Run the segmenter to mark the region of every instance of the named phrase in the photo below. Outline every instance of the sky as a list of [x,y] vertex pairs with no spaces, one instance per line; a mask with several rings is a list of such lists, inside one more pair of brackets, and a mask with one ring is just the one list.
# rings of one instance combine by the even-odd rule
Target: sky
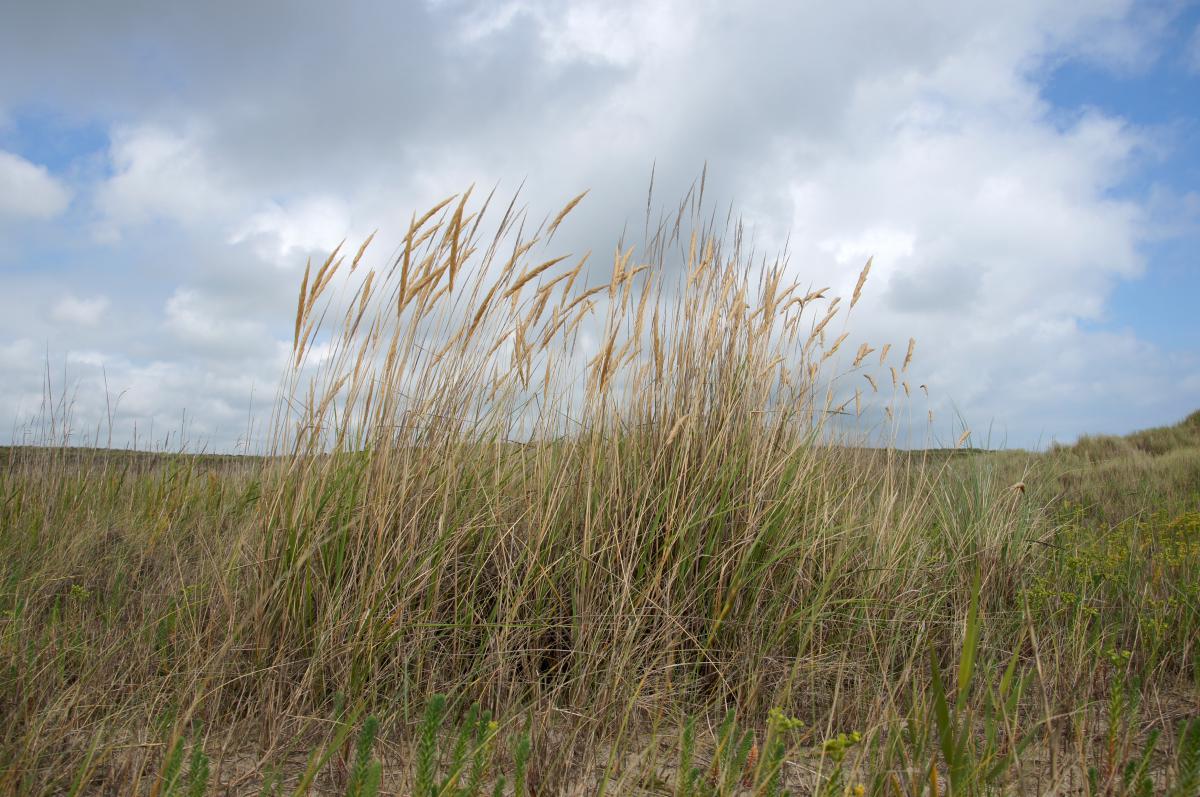
[[682,196],[707,164],[710,197],[736,208],[764,248],[787,244],[795,277],[849,293],[867,256],[875,263],[851,327],[857,340],[919,341],[912,371],[930,390],[912,414],[937,441],[953,441],[964,422],[982,445],[1035,448],[1088,433],[1119,433],[1175,422],[1200,407],[1200,7],[1173,0],[839,2],[561,2],[530,0],[316,3],[0,2],[0,440],[29,441],[45,396],[70,399],[80,436],[112,418],[113,444],[176,445],[232,451],[257,446],[290,347],[295,294],[306,260],[380,229],[373,256],[384,260],[413,213],[472,184],[520,195],[535,217],[552,213],[585,188],[591,193],[563,227],[565,250],[611,252],[625,228],[641,227],[650,175],[665,206]]

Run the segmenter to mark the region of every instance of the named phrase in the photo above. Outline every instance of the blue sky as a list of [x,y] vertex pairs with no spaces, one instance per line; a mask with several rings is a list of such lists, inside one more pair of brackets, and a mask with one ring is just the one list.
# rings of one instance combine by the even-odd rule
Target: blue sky
[[593,2],[431,0],[412,4],[214,4],[146,9],[139,3],[50,2],[12,6],[0,31],[0,438],[25,439],[42,397],[46,366],[72,392],[77,427],[91,430],[107,415],[104,388],[119,396],[114,440],[123,443],[176,428],[186,408],[191,439],[222,450],[246,445],[248,419],[261,427],[286,354],[294,292],[306,259],[379,228],[377,257],[385,257],[412,211],[474,183],[521,191],[533,217],[541,217],[587,187],[592,191],[561,236],[567,250],[608,252],[626,225],[638,226],[652,164],[660,197],[669,205],[708,163],[710,195],[736,206],[767,248],[789,241],[795,277],[848,291],[868,255],[876,264],[851,329],[865,342],[918,340],[917,376],[931,390],[911,407],[913,441],[956,439],[958,417],[1008,446],[1026,446],[1174,422],[1200,405],[1200,144],[1200,5],[1192,2],[983,2],[843,3]]
[[[1200,185],[1200,64],[1197,60],[1197,32],[1200,28],[1200,5],[1181,6],[1162,31],[1154,51],[1138,64],[1105,64],[1083,59],[1068,60],[1048,70],[1041,94],[1057,108],[1076,113],[1095,108],[1153,132],[1157,146],[1141,158],[1118,193],[1139,198],[1165,188],[1176,198],[1194,194]],[[1200,313],[1196,313],[1196,297],[1200,295],[1200,230],[1193,207],[1190,217],[1185,209],[1179,209],[1179,219],[1162,219],[1175,233],[1144,243],[1146,273],[1121,285],[1112,295],[1105,324],[1115,328],[1130,327],[1141,337],[1160,346],[1184,352],[1200,351]]]

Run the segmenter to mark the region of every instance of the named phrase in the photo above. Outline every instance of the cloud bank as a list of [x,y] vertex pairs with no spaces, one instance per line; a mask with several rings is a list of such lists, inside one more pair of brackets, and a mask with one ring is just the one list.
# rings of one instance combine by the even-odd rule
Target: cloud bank
[[25,222],[14,245],[0,248],[4,290],[0,338],[0,418],[21,419],[40,404],[47,351],[73,387],[82,428],[102,417],[104,384],[121,394],[119,436],[176,428],[186,407],[191,438],[221,449],[246,444],[248,423],[268,405],[289,345],[294,292],[306,259],[380,229],[375,262],[384,260],[414,212],[472,183],[505,195],[524,183],[523,200],[539,219],[585,188],[592,192],[561,233],[563,251],[609,253],[624,229],[640,233],[651,168],[661,202],[670,206],[708,165],[713,207],[738,207],[764,250],[788,245],[795,277],[848,293],[868,255],[876,262],[847,343],[919,340],[914,370],[931,394],[913,399],[913,440],[954,441],[959,415],[1000,444],[1031,446],[1093,430],[1119,430],[1173,420],[1200,404],[1200,370],[1194,355],[1165,351],[1106,321],[1114,292],[1146,270],[1145,244],[1158,228],[1154,198],[1125,188],[1161,144],[1156,134],[1109,113],[1060,109],[1044,98],[1043,83],[1055,65],[1071,60],[1099,70],[1136,70],[1154,62],[1171,9],[1126,3],[783,3],[441,2],[421,4],[182,6],[147,14],[139,4],[27,4],[1,32],[0,115],[16,120],[35,107],[105,129],[105,144],[57,171],[0,151],[0,223]]
[[71,191],[48,172],[46,168],[32,163],[13,153],[0,151],[0,218],[17,219],[21,218],[48,219],[58,215],[65,210],[71,200]]

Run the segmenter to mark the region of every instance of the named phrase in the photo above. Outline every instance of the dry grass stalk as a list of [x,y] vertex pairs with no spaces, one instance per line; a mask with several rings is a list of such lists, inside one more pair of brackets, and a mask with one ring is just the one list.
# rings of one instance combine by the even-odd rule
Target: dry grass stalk
[[[356,270],[370,255],[365,241],[349,264],[346,290],[329,290],[340,256],[304,272],[293,333],[294,363],[281,389],[270,457],[211,472],[203,459],[173,459],[164,467],[76,470],[48,460],[31,469],[0,470],[4,634],[0,634],[0,730],[4,751],[0,790],[65,793],[80,771],[87,789],[144,792],[162,768],[159,746],[131,765],[128,738],[144,739],[165,715],[168,741],[203,720],[208,739],[246,739],[254,762],[288,762],[328,743],[336,695],[346,695],[347,716],[382,713],[387,749],[402,750],[426,696],[439,691],[557,731],[583,760],[642,745],[681,715],[719,716],[727,704],[758,723],[775,706],[817,728],[897,728],[925,701],[930,650],[949,661],[961,649],[973,571],[985,573],[983,651],[1025,650],[1030,575],[1061,573],[1044,538],[1055,530],[1036,480],[959,452],[935,462],[850,433],[855,419],[900,416],[824,370],[848,332],[816,354],[839,300],[818,311],[825,289],[799,297],[780,269],[753,263],[739,227],[715,231],[698,211],[669,216],[640,249],[621,246],[608,283],[587,288],[543,240],[523,238],[524,213],[510,203],[490,240],[479,232],[484,207],[466,194],[456,194],[410,222],[401,255],[386,268]],[[1041,659],[1060,662],[1063,678],[1038,680],[1035,690],[1056,705],[1099,705],[1081,684],[1100,683],[1091,636],[1069,625],[1068,612],[1049,613],[1037,628]],[[1174,617],[1150,678],[1165,689],[1191,679],[1187,624]],[[1144,639],[1143,605],[1105,618],[1114,641]],[[547,241],[580,198],[575,198],[547,227]],[[1042,720],[1033,701],[1024,701],[1019,716]],[[1014,482],[1027,484],[1026,501],[1013,501]],[[596,348],[579,358],[575,338]],[[891,366],[894,390],[909,386]],[[867,266],[849,304],[859,302]],[[851,368],[873,352],[864,343]],[[611,793],[633,793],[628,779]],[[686,249],[685,269],[670,269]]]
[[566,217],[586,196],[590,192],[584,191],[571,200],[560,210],[551,223],[547,231],[547,240],[551,239],[561,223]]
[[868,259],[859,276],[853,292],[850,304],[851,309],[856,305],[860,298],[873,262],[873,257]]

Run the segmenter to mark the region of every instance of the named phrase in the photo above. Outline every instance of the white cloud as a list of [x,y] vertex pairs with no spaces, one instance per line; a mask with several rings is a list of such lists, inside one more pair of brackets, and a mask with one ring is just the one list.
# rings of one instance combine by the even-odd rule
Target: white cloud
[[109,305],[109,299],[101,295],[89,298],[79,298],[69,294],[59,299],[51,309],[51,316],[55,321],[83,326],[93,326],[99,322]]
[[657,54],[667,52],[676,44],[690,36],[694,15],[692,6],[674,1],[632,5],[591,0],[583,0],[570,4],[520,3],[498,4],[485,24],[474,22],[467,29],[469,38],[479,38],[486,33],[494,33],[510,24],[523,12],[539,24],[545,58],[553,64],[580,60],[620,67],[635,67]]
[[0,150],[0,217],[50,219],[62,213],[70,203],[72,194],[70,190],[44,167],[33,163],[15,154]]
[[154,124],[119,127],[113,131],[110,156],[113,175],[100,186],[95,201],[103,217],[97,232],[105,240],[118,240],[123,228],[165,218],[185,226],[203,228],[216,218],[221,219],[238,212],[238,198],[195,134],[173,130]]
[[192,347],[210,351],[232,353],[261,350],[262,344],[271,342],[267,326],[261,319],[248,319],[231,317],[226,307],[222,307],[220,302],[192,288],[180,287],[165,302],[165,327],[182,342]]
[[[1103,320],[1110,297],[1119,280],[1136,276],[1144,266],[1137,247],[1144,234],[1145,212],[1135,202],[1112,200],[1108,191],[1138,144],[1138,134],[1111,120],[1086,116],[1064,131],[1047,124],[1032,98],[1001,117],[965,113],[946,126],[902,121],[895,131],[839,158],[823,158],[804,179],[792,182],[796,259],[818,273],[840,273],[838,289],[848,293],[867,254],[876,254],[875,267],[852,329],[856,338],[877,344],[912,334],[919,341],[912,379],[929,385],[935,417],[951,420],[958,408],[975,427],[998,423],[997,436],[1016,444],[1046,443],[1052,432],[1066,438],[1089,427],[1081,414],[1099,405],[1125,406],[1149,384],[1169,385],[1167,355],[1131,337],[1086,331],[1084,321]],[[955,436],[942,431],[943,442]]]
[[174,130],[156,124],[120,128],[114,131],[110,153],[113,175],[101,184],[96,201],[103,218],[97,230],[103,240],[118,240],[123,229],[162,219],[233,245],[251,242],[260,259],[277,265],[304,252],[331,248],[347,234],[351,225],[351,209],[342,197],[327,193],[310,193],[279,201],[264,195],[262,187],[245,184],[206,143],[205,136],[195,130]]
[[251,240],[259,257],[266,261],[281,262],[302,252],[332,249],[345,237],[351,228],[350,210],[345,200],[332,196],[313,196],[285,205],[272,202],[264,209],[257,212],[236,228],[229,240],[232,245]]

